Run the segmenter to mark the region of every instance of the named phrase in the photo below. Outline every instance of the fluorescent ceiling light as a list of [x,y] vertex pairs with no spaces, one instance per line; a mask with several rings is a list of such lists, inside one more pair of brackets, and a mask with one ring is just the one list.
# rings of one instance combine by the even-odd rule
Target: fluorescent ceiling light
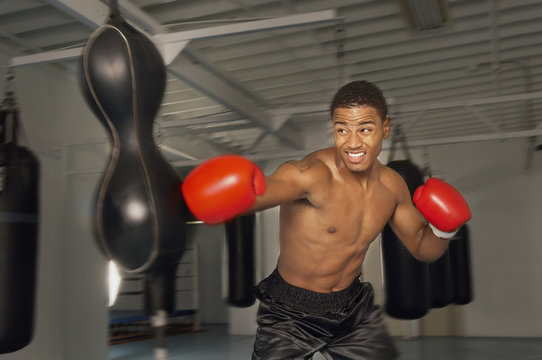
[[449,14],[447,2],[446,0],[398,0],[401,7],[410,26],[414,29],[423,31],[424,30],[429,30],[443,27],[449,21]]

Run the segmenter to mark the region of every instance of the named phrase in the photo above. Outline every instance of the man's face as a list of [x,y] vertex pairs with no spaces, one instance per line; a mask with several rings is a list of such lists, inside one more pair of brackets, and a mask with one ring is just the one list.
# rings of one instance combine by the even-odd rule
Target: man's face
[[377,110],[370,106],[360,106],[349,108],[336,108],[333,113],[332,122],[334,133],[334,138],[335,148],[339,157],[350,171],[355,172],[360,172],[365,171],[371,168],[381,151],[383,139],[387,138],[390,133],[390,122],[389,118],[382,120]]

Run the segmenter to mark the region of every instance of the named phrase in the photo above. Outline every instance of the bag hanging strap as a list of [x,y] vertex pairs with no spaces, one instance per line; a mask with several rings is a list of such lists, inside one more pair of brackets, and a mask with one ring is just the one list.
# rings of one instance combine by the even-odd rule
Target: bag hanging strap
[[408,146],[405,135],[402,129],[401,125],[396,125],[392,137],[392,141],[387,164],[394,160],[395,152],[398,144],[400,143],[407,160],[411,160],[410,154],[408,150]]
[[5,96],[0,105],[0,144],[4,145],[5,144],[11,143],[16,146],[17,142],[17,138],[19,131],[19,117],[13,85],[15,76],[11,68],[7,72],[6,77],[5,92]]

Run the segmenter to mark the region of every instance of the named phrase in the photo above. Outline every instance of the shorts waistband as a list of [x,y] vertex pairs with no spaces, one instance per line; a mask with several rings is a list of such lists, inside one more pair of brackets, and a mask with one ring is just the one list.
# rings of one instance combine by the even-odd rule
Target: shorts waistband
[[259,297],[272,302],[279,302],[304,312],[312,314],[316,314],[337,313],[345,309],[359,292],[363,285],[358,278],[354,280],[351,285],[344,289],[339,291],[327,293],[320,293],[297,287],[288,283],[282,278],[277,269],[275,269],[272,274],[258,285],[257,290]]

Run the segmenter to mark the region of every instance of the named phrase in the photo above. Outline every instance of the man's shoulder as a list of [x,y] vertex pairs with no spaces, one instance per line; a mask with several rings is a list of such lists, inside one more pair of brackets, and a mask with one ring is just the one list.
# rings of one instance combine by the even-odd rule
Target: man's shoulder
[[389,190],[394,193],[400,191],[401,188],[404,181],[400,174],[391,168],[385,165],[380,163],[379,170],[379,177],[382,184]]
[[304,188],[307,192],[311,192],[315,190],[314,186],[326,184],[330,182],[332,178],[332,174],[331,170],[328,166],[329,162],[326,158],[325,154],[318,151],[310,154],[301,159],[288,161],[284,162],[274,174],[278,177],[285,177],[291,179],[295,179],[295,182]]
[[311,170],[314,172],[330,172],[330,162],[332,158],[331,149],[323,149],[311,153],[299,160],[295,160],[287,162],[292,165],[299,169],[300,172],[305,172]]

